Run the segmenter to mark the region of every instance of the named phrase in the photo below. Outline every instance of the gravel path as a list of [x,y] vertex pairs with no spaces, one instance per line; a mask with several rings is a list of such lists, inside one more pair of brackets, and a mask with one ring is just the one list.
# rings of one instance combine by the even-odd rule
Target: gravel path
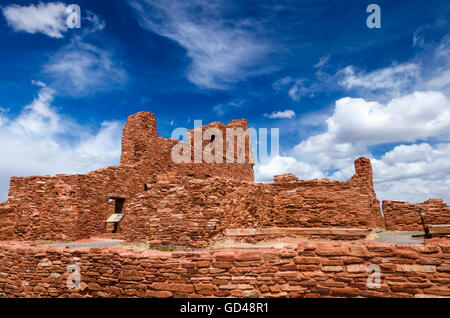
[[120,244],[124,242],[123,240],[113,239],[95,239],[91,241],[82,242],[64,243],[51,244],[53,245],[51,246],[58,247],[67,247],[72,249],[79,248],[87,248],[106,247],[115,246]]
[[375,236],[373,239],[374,241],[378,241],[382,242],[400,244],[404,245],[423,244],[424,242],[424,238],[423,236],[419,237],[413,237],[413,235],[422,235],[425,233],[421,232],[392,232],[386,231],[384,232],[375,233],[374,232]]

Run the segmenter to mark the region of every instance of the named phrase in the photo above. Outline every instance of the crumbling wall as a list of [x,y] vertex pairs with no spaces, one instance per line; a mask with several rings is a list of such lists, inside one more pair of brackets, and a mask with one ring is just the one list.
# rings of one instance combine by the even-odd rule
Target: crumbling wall
[[[39,177],[11,178],[8,206],[13,210],[13,214],[4,212],[0,216],[0,222],[6,222],[7,226],[0,228],[0,238],[9,239],[15,238],[23,240],[34,239],[79,239],[102,233],[105,229],[105,219],[115,211],[108,201],[108,194],[116,194],[131,197],[144,190],[144,185],[154,181],[158,175],[172,173],[204,179],[216,176],[238,180],[253,181],[253,168],[247,157],[245,163],[226,163],[218,164],[196,163],[174,164],[171,157],[172,148],[178,141],[157,136],[156,118],[152,113],[142,112],[130,116],[124,128],[122,143],[121,165],[98,170],[82,175],[60,175],[53,177]],[[246,120],[231,121],[227,126],[220,124],[223,129],[237,126],[245,128],[249,125]],[[251,153],[250,145],[248,141],[246,152]],[[11,223],[15,224],[13,234],[10,230]]]
[[386,228],[389,230],[414,231],[424,231],[424,226],[443,224],[450,224],[450,207],[444,203],[442,199],[431,199],[423,203],[416,203],[418,204],[396,201],[383,201],[383,211],[386,223]]
[[14,217],[14,209],[13,209],[5,202],[0,202],[0,240],[5,240],[11,237],[13,237],[14,233],[15,220]]
[[106,218],[114,212],[114,206],[108,202],[109,194],[117,193],[128,195],[135,193],[137,186],[143,189],[145,181],[149,178],[145,171],[129,167],[111,167],[102,169],[83,175],[60,175],[53,177],[40,177],[12,178],[10,188],[8,204],[14,211],[14,236],[8,239],[32,240],[39,239],[47,240],[54,239],[77,239],[84,238],[94,235],[104,233]]
[[206,246],[219,235],[223,234],[226,229],[235,228],[300,227],[307,228],[320,227],[330,228],[334,227],[370,229],[379,227],[378,221],[381,217],[378,206],[374,206],[373,194],[362,177],[359,183],[353,179],[347,182],[342,182],[325,180],[301,181],[292,176],[276,176],[274,184],[263,184],[219,178],[203,180],[170,173],[166,175],[160,175],[157,182],[147,184],[147,191],[138,194],[128,202],[128,210],[121,224],[120,236],[130,241],[149,241],[155,244],[169,244],[200,247]]
[[[300,181],[294,177],[278,176],[273,184],[263,184],[216,177],[201,179],[174,171],[157,175],[153,171],[153,166],[140,165],[111,167],[94,171],[85,175],[61,175],[54,177],[13,178],[11,182],[9,206],[14,209],[14,238],[22,240],[81,239],[106,232],[105,221],[114,211],[114,202],[109,203],[108,199],[116,195],[125,196],[124,217],[121,222],[118,235],[130,241],[150,241],[156,244],[169,244],[200,247],[206,246],[228,228],[295,227],[305,227],[378,228],[378,208],[374,203],[374,196],[367,177],[355,177],[346,182],[324,180]],[[364,159],[357,159],[355,167]],[[364,176],[371,176],[370,170]]]
[[[121,166],[152,166],[155,173],[159,173],[175,172],[182,175],[189,175],[204,179],[212,176],[223,177],[237,180],[254,181],[254,176],[252,158],[252,154],[249,136],[245,136],[245,149],[238,149],[236,141],[234,156],[236,160],[241,150],[245,152],[244,162],[235,161],[231,163],[227,162],[225,156],[222,163],[207,163],[201,157],[199,162],[195,161],[194,130],[188,131],[187,136],[189,144],[191,142],[190,162],[186,163],[174,163],[172,156],[172,149],[179,142],[174,139],[167,139],[157,135],[157,123],[154,115],[147,112],[140,112],[129,117],[124,128],[122,140]],[[214,122],[206,126],[196,128],[201,134],[201,138],[196,145],[198,145],[199,150],[203,155],[203,150],[210,146],[211,142],[211,136],[204,135],[207,128],[214,128],[219,130],[223,137],[223,153],[226,154],[226,132],[227,128],[240,128],[244,130],[248,129],[248,122],[244,119],[234,120],[225,125],[219,122]]]
[[[194,252],[183,252],[135,251],[113,248],[72,249],[23,246],[0,242],[0,297],[331,297],[450,297],[450,287],[448,283],[450,272],[450,247],[448,243],[403,246],[378,242],[337,243],[329,242],[304,242],[296,248],[253,250],[229,250]],[[67,283],[69,275],[68,266],[78,265],[81,274],[78,288],[68,288]],[[368,276],[373,275],[374,267],[380,270],[380,283]]]
[[392,231],[423,231],[423,225],[420,214],[422,207],[417,204],[412,204],[407,202],[395,201],[382,201],[383,212],[386,224],[386,229]]
[[442,199],[431,199],[423,203],[422,216],[425,226],[432,225],[446,224],[450,224],[450,207],[444,203]]

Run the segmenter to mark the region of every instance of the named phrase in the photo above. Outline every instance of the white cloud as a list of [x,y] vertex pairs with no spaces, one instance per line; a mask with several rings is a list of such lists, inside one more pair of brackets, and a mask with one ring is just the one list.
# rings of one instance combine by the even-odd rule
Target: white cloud
[[9,25],[16,31],[20,31],[34,34],[37,33],[42,33],[50,37],[57,38],[62,38],[67,30],[66,20],[69,15],[66,13],[67,5],[60,2],[52,3],[54,2],[46,3],[41,2],[37,5],[24,6],[14,5],[16,4],[3,7],[2,11]]
[[249,19],[241,20],[237,18],[232,20],[225,17],[231,8],[229,2],[200,0],[192,1],[134,0],[129,2],[135,10],[139,21],[142,27],[160,35],[172,39],[186,49],[187,55],[192,61],[187,74],[188,79],[200,87],[218,89],[227,89],[232,84],[249,76],[263,73],[268,71],[268,67],[262,63],[269,49],[262,39],[255,35],[253,22]]
[[450,203],[450,143],[441,143],[433,146],[427,143],[420,143],[422,144],[400,145],[386,153],[379,159],[373,159],[374,176],[375,186],[378,196],[390,200],[404,200],[412,202],[422,202],[430,198],[443,198],[448,203]]
[[292,157],[286,156],[282,156],[279,155],[271,157],[269,161],[262,163],[258,162],[254,167],[255,173],[255,182],[272,182],[275,175],[290,173],[294,173],[299,179],[307,180],[314,179],[319,179],[325,177],[318,167],[305,162],[299,161]]
[[443,71],[438,75],[430,79],[426,82],[426,86],[431,89],[441,89],[450,85],[450,69],[448,69]]
[[30,104],[26,106],[18,116],[12,117],[5,112],[0,113],[0,143],[4,150],[0,159],[0,200],[6,200],[10,176],[49,175],[60,173],[85,173],[95,169],[118,164],[120,156],[120,143],[123,124],[119,122],[103,122],[100,128],[96,133],[90,132],[90,128],[81,126],[74,121],[58,113],[52,105],[55,91],[45,86],[40,89],[37,97]]
[[314,65],[314,68],[321,68],[329,61],[330,57],[331,56],[327,55],[322,57],[317,61],[319,62]]
[[294,101],[299,101],[302,97],[307,96],[311,97],[314,96],[314,92],[319,91],[323,89],[322,85],[315,83],[307,86],[307,80],[303,78],[296,79],[288,76],[276,81],[273,85],[273,88],[277,91],[286,91],[289,97]]
[[362,142],[367,145],[407,141],[414,142],[414,141],[444,134],[450,132],[450,101],[445,95],[439,92],[427,91],[429,92],[418,92],[398,98],[393,99],[385,105],[375,102],[370,102],[360,98],[343,98],[337,101],[333,115],[327,119],[328,130],[320,138],[336,144]]
[[[103,49],[88,42],[88,36],[105,28],[105,22],[93,12],[86,10],[83,18],[83,26],[70,42],[55,53],[43,67],[43,75],[48,75],[47,82],[61,94],[76,96],[88,95],[98,91],[104,91],[116,88],[127,81],[127,74],[121,65],[116,60],[111,49]],[[9,25],[16,31],[22,31],[30,33],[42,33],[55,38],[62,38],[67,30],[66,19],[68,15],[66,11],[67,5],[60,2],[41,3],[37,5],[24,6],[12,5],[7,6],[2,9]]]
[[357,71],[354,66],[348,66],[338,72],[336,75],[338,79],[338,84],[347,89],[356,88],[364,88],[370,90],[375,90],[379,89],[392,90],[401,92],[410,87],[411,84],[415,84],[420,76],[420,66],[414,63],[406,63],[388,67],[370,72]]
[[[327,178],[338,180],[347,180],[354,174],[353,161],[361,155],[370,158],[373,164],[375,189],[380,200],[401,200],[413,202],[422,202],[430,198],[443,198],[449,205],[450,201],[450,101],[448,97],[450,82],[449,63],[450,49],[450,36],[446,35],[430,54],[426,52],[408,63],[396,64],[369,72],[360,70],[353,66],[348,66],[333,75],[321,71],[315,72],[320,82],[305,87],[306,81],[288,76],[274,83],[274,90],[285,90],[293,100],[298,100],[303,96],[311,92],[328,90],[349,90],[364,98],[352,98],[348,97],[337,100],[333,112],[326,115],[318,113],[313,117],[326,125],[315,125],[322,128],[324,132],[312,134],[286,153],[290,159],[275,158],[266,165],[255,165],[255,174],[258,180],[271,181],[269,174],[295,173],[297,167],[307,167],[306,171],[322,172]],[[415,46],[425,46],[423,39],[416,34],[413,40]],[[300,123],[305,126],[311,124],[310,114],[299,119]],[[309,174],[300,169],[299,173]],[[322,66],[321,59],[317,65]]]
[[272,119],[283,119],[281,118],[291,119],[295,117],[295,112],[292,110],[286,110],[284,111],[275,111],[270,114],[264,114],[264,116],[265,116]]
[[116,62],[113,54],[111,51],[97,47],[84,41],[82,37],[76,37],[66,46],[57,52],[43,68],[43,73],[50,76],[52,88],[54,87],[60,92],[69,95],[79,96],[86,95],[99,91],[104,91],[118,87],[127,81],[127,73],[118,62]]
[[[324,132],[309,137],[298,144],[286,156],[273,159],[268,163],[255,166],[255,173],[258,179],[266,181],[270,180],[269,175],[292,172],[301,176],[327,177],[338,180],[347,180],[354,174],[353,161],[360,156],[372,158],[376,190],[379,198],[422,202],[431,197],[442,197],[450,203],[450,143],[444,143],[433,145],[422,140],[445,140],[445,135],[450,134],[450,100],[440,92],[427,91],[429,92],[416,92],[399,98],[395,98],[385,104],[367,101],[361,98],[344,98],[336,101],[334,112],[325,119],[326,127]],[[388,144],[388,143],[400,144],[385,154],[379,159],[375,159],[368,146]],[[412,143],[420,141],[420,144],[404,144],[405,142]]]

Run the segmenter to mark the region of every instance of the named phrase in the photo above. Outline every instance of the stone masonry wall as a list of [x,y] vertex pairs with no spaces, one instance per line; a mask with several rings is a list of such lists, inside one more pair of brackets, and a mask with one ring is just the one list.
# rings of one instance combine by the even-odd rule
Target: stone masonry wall
[[[106,218],[114,212],[114,203],[108,203],[108,196],[115,195],[131,197],[143,191],[145,184],[153,182],[157,179],[157,175],[172,173],[203,179],[215,176],[236,180],[244,180],[253,181],[253,169],[248,156],[246,164],[230,163],[217,164],[191,163],[173,164],[171,157],[171,149],[178,141],[157,136],[156,117],[150,113],[143,112],[130,116],[125,126],[122,141],[122,149],[121,166],[101,169],[82,175],[58,175],[54,177],[13,177],[10,182],[9,201],[0,204],[0,226],[0,239],[19,239],[23,240],[42,239],[78,239],[104,233]],[[245,128],[249,125],[246,120],[234,120],[227,126],[221,124],[223,129],[230,127],[240,127]],[[246,151],[251,153],[249,142]],[[1,206],[8,206],[7,210]]]
[[[71,249],[17,245],[10,243],[0,243],[0,297],[450,297],[450,244],[446,242],[424,245],[407,245],[402,246],[377,242],[338,243],[328,242],[305,242],[294,248],[258,250],[229,250],[194,252],[183,252],[135,251],[113,248]],[[81,283],[78,289],[67,288],[68,266],[79,265],[81,273]],[[369,265],[379,265],[381,277],[379,288],[368,288]]]
[[424,231],[424,226],[442,224],[450,224],[450,207],[444,203],[442,199],[431,199],[423,203],[414,204],[412,203],[396,201],[383,201],[383,211],[386,223],[386,227],[388,230],[411,231]]
[[442,199],[431,199],[423,203],[424,209],[421,211],[425,226],[432,225],[446,224],[450,224],[450,207],[444,203]]
[[[15,225],[13,239],[28,240],[80,239],[105,233],[105,221],[114,211],[114,202],[108,203],[108,198],[117,195],[125,196],[124,217],[120,224],[118,235],[128,240],[152,241],[156,243],[189,246],[205,246],[228,228],[295,227],[335,227],[378,228],[381,215],[374,194],[364,178],[353,177],[349,182],[322,180],[304,181],[280,177],[272,185],[220,178],[199,179],[174,172],[156,175],[149,165],[112,167],[98,170],[85,175],[61,175],[53,177],[12,178],[8,205],[15,210],[13,217]],[[360,158],[355,163],[356,171],[359,164],[369,159]]]
[[382,204],[383,212],[386,224],[386,229],[392,231],[423,231],[423,224],[421,219],[420,214],[421,207],[416,204],[412,204],[407,202],[393,201],[383,201]]
[[0,240],[5,240],[11,237],[13,237],[14,233],[15,220],[14,217],[14,211],[7,203],[1,202],[0,203]]
[[14,209],[15,233],[14,237],[9,239],[33,240],[38,239],[77,239],[84,238],[97,234],[104,233],[106,218],[114,212],[114,205],[108,202],[109,194],[116,193],[130,195],[136,191],[137,184],[143,189],[144,180],[148,180],[144,171],[138,171],[131,167],[111,167],[98,170],[85,175],[59,175],[55,177],[42,177],[12,178],[11,183],[8,204]]
[[147,185],[148,190],[137,195],[128,202],[126,214],[120,225],[119,236],[130,241],[149,241],[153,244],[191,246],[201,247],[206,246],[218,236],[222,235],[226,229],[235,228],[299,227],[306,228],[321,227],[330,228],[334,227],[347,228],[378,228],[381,217],[378,206],[374,204],[373,195],[366,183],[353,180],[346,182],[324,180],[308,181],[301,181],[291,178],[277,177],[274,184],[261,184],[215,178],[203,180],[169,174],[161,177],[155,182]]
[[[155,173],[177,172],[184,175],[191,174],[199,178],[206,178],[210,176],[215,176],[229,178],[236,180],[254,181],[254,177],[250,143],[249,137],[246,137],[245,147],[245,161],[239,164],[236,160],[232,164],[227,162],[210,164],[203,161],[198,163],[194,161],[194,138],[189,138],[193,131],[188,132],[188,138],[192,141],[191,148],[190,163],[174,163],[172,159],[172,149],[179,142],[174,139],[167,139],[157,135],[157,123],[154,115],[147,112],[140,112],[129,117],[123,131],[121,159],[120,166],[133,166],[138,165],[147,167],[152,166]],[[230,121],[227,125],[217,122],[198,128],[204,133],[207,128],[214,128],[219,129],[225,138],[227,128],[237,128],[248,129],[248,124],[247,120],[242,119]],[[201,146],[200,152],[207,148],[211,142],[210,137],[206,136],[197,143]],[[240,151],[236,148],[235,156]],[[226,147],[226,140],[224,139],[224,147]]]

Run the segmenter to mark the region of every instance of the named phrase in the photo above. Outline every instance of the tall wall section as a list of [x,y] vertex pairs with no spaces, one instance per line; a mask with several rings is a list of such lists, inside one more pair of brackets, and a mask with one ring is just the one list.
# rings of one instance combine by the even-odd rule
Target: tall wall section
[[[0,204],[0,235],[0,239],[19,239],[23,240],[46,239],[78,239],[104,233],[106,220],[114,211],[114,202],[109,202],[109,197],[120,196],[131,197],[143,191],[145,184],[155,182],[158,175],[169,173],[188,175],[200,179],[206,179],[212,176],[217,176],[232,179],[253,181],[253,167],[248,161],[243,164],[234,163],[212,164],[201,163],[181,164],[174,164],[171,157],[171,150],[178,141],[157,136],[155,116],[150,113],[143,112],[130,116],[125,126],[122,141],[121,166],[101,169],[83,175],[58,175],[54,177],[15,177],[11,178],[8,201]],[[247,120],[230,121],[229,127],[221,124],[223,129],[236,126],[247,127]]]
[[[240,163],[236,161],[228,164],[224,157],[223,163],[207,163],[200,158],[200,162],[195,161],[194,151],[196,146],[200,147],[199,152],[201,153],[209,147],[212,142],[211,137],[205,133],[208,128],[218,130],[222,136],[224,155],[227,146],[226,141],[226,136],[227,128],[240,128],[245,132],[248,128],[248,123],[246,119],[234,120],[225,125],[218,122],[214,122],[206,126],[199,127],[187,133],[188,143],[190,143],[190,163],[174,163],[172,156],[172,149],[178,142],[177,140],[164,138],[157,135],[156,119],[153,114],[145,112],[140,112],[129,117],[125,126],[122,139],[122,145],[121,166],[150,166],[154,167],[155,172],[163,173],[172,171],[182,175],[191,175],[201,179],[213,176],[222,177],[236,180],[253,181],[254,179],[252,154],[249,136],[245,136],[244,150],[236,148],[234,154],[236,158],[241,150],[245,153],[244,162]],[[195,131],[201,132],[200,138],[194,146],[194,135]],[[218,132],[216,143],[220,140]]]

